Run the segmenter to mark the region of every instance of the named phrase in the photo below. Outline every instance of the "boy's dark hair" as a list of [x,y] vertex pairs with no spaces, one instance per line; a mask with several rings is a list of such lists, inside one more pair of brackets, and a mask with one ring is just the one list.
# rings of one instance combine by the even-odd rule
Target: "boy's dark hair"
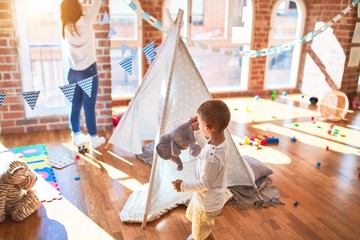
[[197,111],[198,114],[207,125],[219,132],[225,129],[226,129],[229,124],[231,116],[230,111],[228,107],[224,102],[220,100],[215,99],[213,100],[209,100],[201,104]]

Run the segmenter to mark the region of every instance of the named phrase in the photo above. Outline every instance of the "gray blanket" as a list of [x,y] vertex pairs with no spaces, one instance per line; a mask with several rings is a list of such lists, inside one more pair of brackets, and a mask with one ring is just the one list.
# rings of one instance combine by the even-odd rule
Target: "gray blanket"
[[[273,186],[270,178],[268,177],[274,172],[264,164],[258,160],[248,156],[242,156],[248,162],[254,173],[256,180],[257,189],[251,186],[243,186],[241,185],[228,187],[233,195],[228,202],[231,205],[236,208],[247,210],[256,207],[264,207],[280,205],[284,204],[279,200],[280,194],[279,190],[274,186]],[[139,159],[143,161],[148,164],[152,165],[153,157],[154,145],[154,141],[142,147],[143,153],[135,156]]]

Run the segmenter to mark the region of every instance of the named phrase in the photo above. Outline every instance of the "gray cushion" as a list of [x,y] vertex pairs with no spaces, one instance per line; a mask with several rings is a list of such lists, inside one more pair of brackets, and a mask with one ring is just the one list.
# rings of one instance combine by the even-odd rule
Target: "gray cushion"
[[270,175],[274,172],[263,163],[257,159],[254,158],[246,155],[245,156],[244,154],[243,159],[245,159],[252,169],[254,173],[255,177],[255,180],[257,180],[262,177]]

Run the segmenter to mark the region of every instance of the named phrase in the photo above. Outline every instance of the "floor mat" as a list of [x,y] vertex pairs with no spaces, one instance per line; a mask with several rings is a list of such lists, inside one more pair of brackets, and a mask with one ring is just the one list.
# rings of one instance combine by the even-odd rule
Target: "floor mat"
[[[45,181],[38,180],[34,188],[37,192],[39,199],[43,202],[50,202],[54,200],[58,200],[62,199],[62,197],[53,170],[48,163],[49,157],[45,145],[41,144],[34,145],[24,146],[8,149],[15,154],[19,153],[23,154],[23,158],[27,163],[38,175],[42,177]],[[46,186],[46,182],[52,186],[53,186],[53,189]]]

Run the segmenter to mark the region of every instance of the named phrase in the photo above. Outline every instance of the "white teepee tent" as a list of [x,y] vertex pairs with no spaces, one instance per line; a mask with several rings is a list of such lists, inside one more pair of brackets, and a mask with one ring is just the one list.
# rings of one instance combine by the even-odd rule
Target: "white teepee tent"
[[[156,58],[150,67],[142,83],[121,120],[108,142],[126,151],[137,154],[142,153],[142,140],[155,140],[155,147],[159,136],[169,132],[179,125],[196,115],[196,111],[200,104],[212,98],[180,35],[180,27],[183,13],[181,9],[175,23],[171,28]],[[161,159],[154,150],[154,156],[149,184],[144,185],[141,189],[132,193],[128,199],[120,214],[121,220],[125,222],[143,222],[143,226],[148,222],[158,218],[171,209],[188,201],[191,197],[191,193],[178,193],[173,190],[171,182],[176,179],[194,179],[195,162],[193,158],[186,162],[185,160],[190,158],[188,152],[184,151],[180,157],[185,162],[183,171],[176,171],[176,165],[172,162]],[[247,162],[243,160],[234,143],[229,132],[226,132],[229,143],[229,163],[228,182],[229,186],[242,185],[256,187],[253,172]]]

